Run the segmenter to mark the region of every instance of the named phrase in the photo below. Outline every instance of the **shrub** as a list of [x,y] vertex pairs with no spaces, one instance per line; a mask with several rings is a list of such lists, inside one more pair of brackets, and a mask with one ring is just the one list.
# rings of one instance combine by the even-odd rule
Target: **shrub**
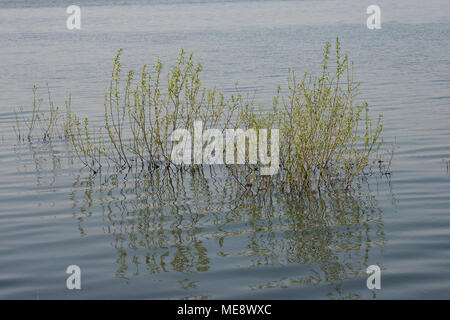
[[[104,165],[113,166],[118,170],[142,170],[151,171],[161,169],[182,173],[186,168],[194,171],[203,168],[200,164],[184,165],[174,164],[171,159],[173,144],[169,137],[175,129],[182,128],[193,132],[195,120],[201,120],[204,130],[208,128],[223,129],[227,128],[258,129],[280,129],[280,173],[270,177],[257,177],[254,165],[225,166],[228,173],[245,189],[257,186],[258,190],[271,186],[283,191],[297,193],[307,190],[351,186],[352,182],[373,160],[382,161],[376,158],[382,143],[381,135],[382,131],[381,114],[375,123],[370,119],[368,103],[356,103],[358,87],[353,78],[353,64],[345,53],[342,57],[339,40],[336,38],[334,63],[330,64],[331,45],[327,42],[324,47],[321,71],[317,77],[306,71],[300,79],[290,69],[285,90],[278,86],[273,101],[272,110],[268,112],[256,111],[252,100],[237,93],[228,98],[216,88],[203,88],[199,76],[203,66],[194,62],[192,54],[187,56],[182,49],[174,66],[169,70],[166,84],[162,85],[161,74],[163,66],[159,59],[149,71],[145,64],[136,78],[133,70],[128,71],[125,80],[121,86],[121,48],[114,58],[110,83],[105,97],[103,126],[97,130],[90,129],[88,118],[81,119],[70,111],[70,99],[66,102],[67,114],[64,126],[65,136],[71,143],[81,161],[96,174]],[[30,141],[36,122],[44,123],[44,140],[49,139],[53,128],[60,117],[49,96],[51,116],[46,118],[40,113],[34,88],[35,96],[31,120],[22,119],[28,129],[26,136]],[[18,129],[19,140],[23,140],[24,134]],[[17,116],[17,129],[21,121]]]
[[354,101],[358,93],[358,84],[354,83],[353,72],[353,63],[349,61],[347,53],[342,58],[339,40],[336,37],[335,50],[335,64],[332,73],[329,65],[330,43],[326,43],[323,52],[322,69],[319,76],[314,76],[306,71],[299,81],[294,72],[290,70],[287,81],[288,95],[280,96],[280,86],[273,100],[273,111],[265,114],[257,113],[252,109],[244,109],[241,113],[247,128],[264,127],[279,127],[282,139],[280,149],[280,160],[283,178],[282,182],[293,191],[314,186],[319,188],[329,184],[336,180],[342,180],[349,186],[352,181],[369,163],[371,157],[378,152],[382,144],[380,136],[382,132],[381,115],[375,125],[370,118],[368,104],[365,102],[358,104]]

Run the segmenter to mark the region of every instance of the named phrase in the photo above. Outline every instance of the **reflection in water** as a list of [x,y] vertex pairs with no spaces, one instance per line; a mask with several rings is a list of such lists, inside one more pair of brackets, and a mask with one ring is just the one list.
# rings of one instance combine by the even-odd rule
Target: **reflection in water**
[[[244,257],[248,267],[296,264],[309,265],[313,269],[304,277],[289,279],[283,278],[254,286],[250,289],[259,289],[297,285],[329,284],[339,293],[339,282],[362,275],[369,264],[370,249],[383,243],[385,238],[383,231],[382,215],[375,198],[368,193],[353,194],[343,193],[330,193],[321,196],[311,195],[295,199],[285,197],[271,192],[245,193],[231,181],[206,171],[188,175],[172,177],[168,175],[126,176],[111,175],[102,177],[86,177],[76,181],[74,190],[86,189],[82,192],[74,191],[71,196],[78,214],[80,234],[85,235],[81,217],[86,217],[97,211],[92,208],[98,205],[101,209],[105,233],[113,235],[112,245],[117,251],[117,268],[116,277],[125,278],[139,274],[141,264],[145,265],[147,273],[175,272],[182,273],[204,272],[216,267],[211,262],[211,257],[217,255],[221,257]],[[196,283],[188,279],[178,282],[183,289],[194,288]],[[225,241],[235,239],[240,245],[226,246]],[[214,246],[209,243],[213,241],[218,249],[214,252],[206,248]]]
[[[144,274],[151,275],[157,282],[158,274],[167,273],[176,273],[183,276],[178,282],[179,287],[187,292],[199,286],[198,277],[195,281],[190,275],[208,272],[220,267],[220,262],[230,258],[239,259],[239,267],[245,268],[288,266],[300,266],[305,268],[295,276],[282,274],[278,271],[271,274],[271,278],[261,277],[256,284],[249,280],[248,286],[250,290],[291,287],[327,286],[329,298],[359,298],[359,291],[365,284],[367,266],[373,263],[373,251],[385,242],[382,214],[368,182],[361,179],[358,190],[348,191],[330,191],[320,194],[307,194],[295,197],[263,184],[246,189],[222,168],[207,166],[200,170],[178,174],[162,169],[150,173],[131,174],[104,173],[100,175],[74,174],[69,193],[73,216],[76,220],[80,236],[89,237],[90,219],[100,219],[103,232],[111,237],[110,244],[117,252],[115,277],[125,279]],[[45,150],[35,149],[30,144],[30,149],[22,152],[31,152],[38,185],[43,183],[43,179],[51,177],[46,183],[52,184],[58,177],[58,170],[73,168],[73,163],[61,163],[60,154],[68,155],[46,145]],[[342,283],[358,277],[362,285],[354,290],[342,289]],[[207,298],[188,293],[185,298]],[[20,159],[21,152],[17,152],[19,171],[22,163]]]

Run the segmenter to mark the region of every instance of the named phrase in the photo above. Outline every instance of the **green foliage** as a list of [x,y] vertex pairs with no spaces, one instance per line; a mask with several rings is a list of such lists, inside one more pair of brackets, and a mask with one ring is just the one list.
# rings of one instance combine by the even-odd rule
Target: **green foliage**
[[108,147],[115,152],[106,155],[117,167],[130,169],[138,167],[150,169],[163,163],[167,166],[174,166],[170,158],[172,144],[169,139],[172,132],[178,128],[193,130],[195,120],[203,120],[204,126],[216,128],[224,123],[228,123],[236,112],[238,105],[225,101],[224,94],[215,88],[207,89],[202,87],[199,77],[202,68],[200,64],[195,64],[192,55],[186,56],[184,50],[180,51],[176,64],[170,69],[166,86],[161,86],[162,63],[159,59],[149,72],[144,64],[135,84],[134,80],[135,74],[133,70],[128,71],[124,87],[120,89],[121,66],[120,57],[123,50],[119,50],[113,61],[113,69],[109,89],[105,96],[104,115],[104,127],[108,136]]
[[23,107],[19,107],[19,109],[15,111],[15,116],[16,124],[12,127],[19,141],[26,141],[31,142],[35,130],[41,130],[41,136],[42,141],[47,142],[51,140],[55,133],[55,130],[61,117],[60,111],[59,107],[55,105],[52,99],[48,85],[47,84],[48,100],[48,109],[42,112],[41,107],[43,99],[37,99],[37,87],[33,85],[33,102],[31,112],[31,117],[27,118],[22,115],[25,113]]
[[[256,112],[252,100],[238,93],[228,98],[216,88],[206,88],[202,86],[199,76],[203,66],[194,62],[192,54],[186,55],[182,49],[174,66],[169,70],[165,86],[162,79],[163,63],[158,59],[151,69],[144,65],[139,73],[129,70],[122,82],[121,58],[122,48],[114,57],[110,83],[105,96],[103,126],[98,130],[91,129],[87,118],[82,120],[70,111],[71,100],[66,101],[66,119],[63,125],[65,136],[70,142],[82,163],[96,173],[104,166],[113,166],[118,170],[145,170],[151,172],[161,167],[174,172],[183,172],[187,167],[191,171],[202,170],[202,165],[175,165],[170,158],[173,145],[169,138],[174,129],[181,128],[194,132],[194,121],[201,120],[205,130],[209,128],[279,129],[281,138],[280,151],[280,174],[270,177],[258,177],[253,166],[224,166],[242,188],[267,189],[269,184],[283,191],[297,193],[307,190],[351,186],[353,180],[373,161],[383,161],[376,158],[382,144],[381,114],[376,122],[370,120],[368,103],[357,103],[358,87],[353,78],[353,65],[345,53],[342,57],[339,40],[335,39],[334,60],[330,63],[331,44],[325,43],[321,71],[316,77],[306,71],[300,79],[290,69],[287,81],[287,88],[283,90],[278,85],[271,112]],[[61,117],[49,94],[50,116],[45,118],[39,109],[41,100],[36,100],[36,89],[32,89],[35,96],[30,120],[16,116],[17,122],[15,129],[20,141],[25,138],[30,141],[37,123],[42,124],[44,140],[49,140],[58,121]],[[26,130],[21,127],[23,122]]]
[[348,185],[369,163],[371,156],[377,153],[382,144],[380,136],[382,132],[381,114],[375,124],[370,118],[368,104],[364,102],[360,104],[355,103],[355,99],[358,93],[358,87],[353,78],[353,66],[346,53],[342,58],[339,40],[336,37],[335,50],[335,62],[332,72],[329,64],[331,47],[330,43],[326,43],[323,52],[322,69],[320,75],[316,77],[306,72],[298,80],[294,72],[290,70],[287,81],[288,95],[280,96],[280,87],[273,101],[273,111],[265,114],[256,114],[254,110],[244,109],[242,115],[248,128],[264,127],[269,128],[279,128],[282,139],[280,149],[280,161],[284,176],[283,183],[291,190],[299,190],[312,187],[325,187],[331,185],[337,180],[343,180]]

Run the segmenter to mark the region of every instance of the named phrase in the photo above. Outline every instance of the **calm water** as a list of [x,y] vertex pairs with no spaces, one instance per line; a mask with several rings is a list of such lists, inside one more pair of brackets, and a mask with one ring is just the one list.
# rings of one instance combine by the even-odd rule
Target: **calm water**
[[[365,10],[373,1],[168,1],[86,1],[77,1],[82,8],[82,31],[69,31],[65,27],[67,1],[4,1],[0,4],[0,298],[42,299],[61,298],[282,298],[286,299],[373,298],[450,298],[450,179],[446,165],[450,158],[450,4],[447,0],[378,2],[382,11],[382,30],[367,30]],[[44,87],[47,81],[57,102],[63,104],[66,95],[72,92],[74,112],[88,116],[92,122],[102,120],[103,98],[114,53],[124,47],[123,64],[137,69],[143,63],[153,64],[157,57],[171,64],[182,46],[204,64],[203,81],[206,85],[216,84],[226,92],[232,92],[237,79],[243,91],[256,92],[257,102],[269,106],[277,84],[284,84],[289,66],[300,72],[318,70],[323,42],[341,37],[343,47],[355,61],[356,78],[361,81],[362,98],[368,100],[374,114],[383,113],[386,143],[390,145],[396,138],[399,148],[393,162],[391,179],[371,177],[353,194],[325,195],[297,201],[288,201],[275,194],[242,195],[221,175],[209,170],[204,176],[170,183],[156,177],[115,175],[111,172],[92,179],[73,157],[64,142],[18,144],[12,131],[14,107],[31,105],[33,84]],[[68,291],[65,286],[67,265],[78,264],[82,271],[82,291]],[[382,289],[372,292],[366,288],[366,267],[377,263],[382,269]]]

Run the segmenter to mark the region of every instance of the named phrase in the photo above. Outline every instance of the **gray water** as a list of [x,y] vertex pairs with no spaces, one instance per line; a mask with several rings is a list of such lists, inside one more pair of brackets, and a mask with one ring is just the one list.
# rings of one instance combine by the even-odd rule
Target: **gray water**
[[[366,26],[366,9],[373,1],[100,1],[77,1],[82,9],[82,30],[69,32],[65,27],[67,1],[4,1],[0,6],[0,298],[41,299],[117,298],[160,299],[201,298],[233,298],[316,299],[352,298],[381,299],[450,298],[450,177],[446,168],[450,157],[450,3],[445,0],[419,1],[378,1],[382,15],[382,30],[369,30]],[[75,158],[64,141],[19,143],[11,129],[14,122],[13,107],[29,107],[32,101],[32,85],[40,85],[39,93],[44,94],[47,81],[57,104],[61,105],[71,92],[73,112],[88,116],[92,124],[102,121],[103,95],[107,87],[112,57],[119,48],[124,48],[123,67],[139,68],[143,63],[153,64],[158,57],[169,64],[173,62],[180,48],[192,53],[204,66],[202,77],[204,85],[216,85],[227,93],[232,93],[236,79],[242,91],[254,94],[257,102],[269,107],[277,84],[284,85],[289,66],[298,72],[319,70],[323,44],[337,35],[355,63],[355,78],[361,82],[361,98],[367,100],[374,115],[382,112],[386,145],[398,143],[390,175],[368,177],[354,193],[315,196],[301,201],[289,201],[275,194],[244,195],[228,185],[226,178],[211,171],[204,176],[169,185],[161,179],[108,172],[92,177]],[[67,290],[65,268],[73,264],[80,266],[82,273],[82,290]],[[366,268],[373,263],[381,267],[381,290],[368,290]]]

